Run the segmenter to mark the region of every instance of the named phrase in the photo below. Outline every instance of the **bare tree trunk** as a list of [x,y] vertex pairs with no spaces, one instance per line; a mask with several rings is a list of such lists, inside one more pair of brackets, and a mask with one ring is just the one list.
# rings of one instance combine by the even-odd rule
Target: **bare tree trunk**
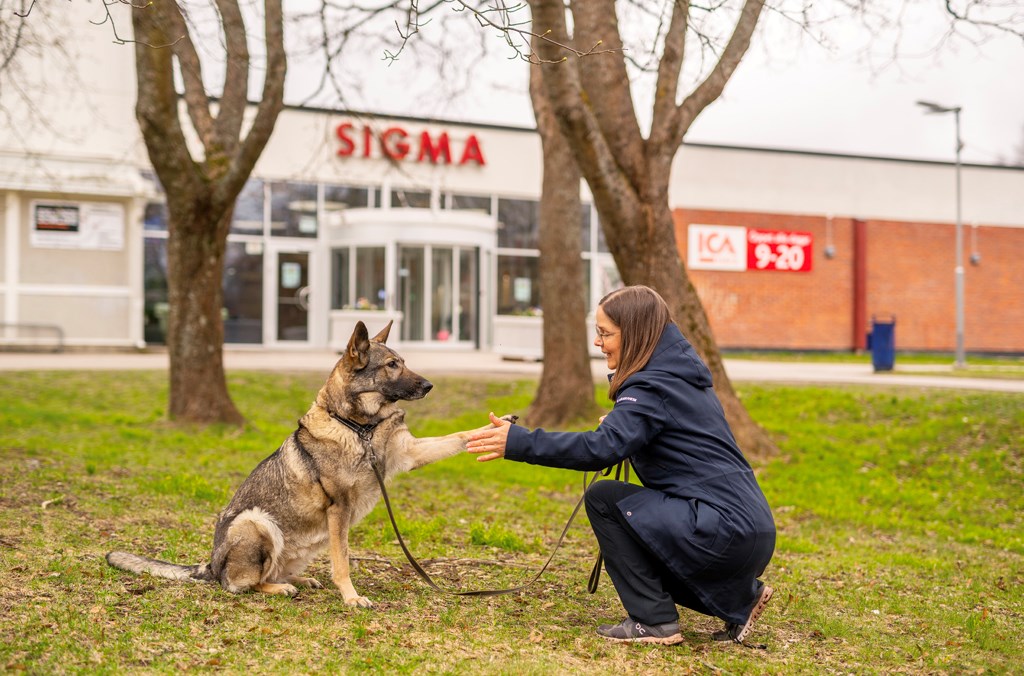
[[[194,212],[189,222],[179,222],[169,229],[168,246],[168,282],[169,306],[167,342],[170,365],[170,385],[169,416],[174,419],[196,422],[221,422],[240,425],[244,420],[228,393],[223,362],[222,279],[226,240],[220,233],[226,232],[227,226],[213,222],[209,215]],[[230,224],[231,210],[222,220]]]
[[[223,364],[222,277],[227,238],[235,202],[271,134],[282,107],[286,67],[281,0],[264,0],[264,36],[266,63],[262,95],[247,131],[242,131],[249,103],[250,63],[246,29],[237,0],[217,0],[226,60],[225,78],[215,113],[203,79],[201,58],[190,37],[182,11],[173,0],[160,0],[132,7],[137,81],[136,115],[153,166],[166,193],[168,210],[168,249],[170,393],[168,410],[171,418],[188,422],[241,424],[244,420],[228,394]],[[179,113],[180,98],[175,86],[176,74],[183,82],[185,110],[204,150],[198,160],[191,155]]]
[[[709,76],[677,106],[676,95],[683,58],[689,3],[674,4],[659,69],[650,138],[643,139],[633,105],[613,0],[590,0],[571,2],[576,44],[600,44],[611,53],[599,58],[584,58],[575,62],[563,61],[559,46],[552,42],[536,41],[536,53],[544,62],[544,84],[549,100],[578,164],[592,191],[605,236],[625,284],[649,284],[664,296],[677,323],[711,368],[718,396],[740,447],[751,456],[767,456],[778,451],[774,443],[750,417],[737,396],[728,377],[702,305],[678,255],[668,194],[671,164],[687,129],[700,111],[717,98],[745,52],[764,0],[746,0],[733,34]],[[569,40],[563,0],[531,0],[535,34],[548,34],[556,41]]]
[[[757,457],[765,457],[777,452],[777,448],[765,432],[751,417],[741,402],[726,372],[722,358],[700,298],[686,272],[675,245],[674,222],[665,196],[654,194],[652,204],[641,204],[640,215],[642,226],[633,230],[625,245],[617,238],[614,246],[609,238],[609,246],[625,284],[643,284],[656,289],[662,294],[682,332],[698,351],[712,372],[716,392],[738,444],[747,454]],[[666,247],[670,255],[664,255]]]
[[543,150],[543,179],[540,209],[540,285],[542,306],[544,310],[543,335],[544,364],[539,385],[525,422],[534,427],[558,427],[587,419],[596,420],[600,410],[594,398],[595,387],[590,362],[586,322],[587,304],[585,293],[581,238],[580,172],[544,93],[540,68],[531,70],[530,92]]

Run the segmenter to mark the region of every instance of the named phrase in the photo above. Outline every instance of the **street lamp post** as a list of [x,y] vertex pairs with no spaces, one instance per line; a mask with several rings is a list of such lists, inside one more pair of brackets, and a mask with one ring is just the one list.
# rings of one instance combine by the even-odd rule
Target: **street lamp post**
[[927,101],[917,101],[918,105],[922,106],[928,114],[938,114],[953,113],[955,121],[956,144],[955,152],[956,198],[956,214],[955,231],[956,235],[955,250],[955,284],[956,342],[954,368],[962,368],[966,366],[964,339],[964,277],[963,254],[962,216],[961,207],[961,156],[962,144],[960,132],[960,106],[950,107],[943,106]]

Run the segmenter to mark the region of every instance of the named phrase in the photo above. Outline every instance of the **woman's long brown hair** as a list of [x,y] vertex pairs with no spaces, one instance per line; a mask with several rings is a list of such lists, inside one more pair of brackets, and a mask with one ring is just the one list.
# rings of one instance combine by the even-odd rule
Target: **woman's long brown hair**
[[599,304],[605,314],[620,330],[621,352],[618,365],[610,382],[609,397],[614,399],[623,382],[630,376],[644,368],[650,359],[667,325],[673,321],[667,304],[657,292],[647,286],[635,285],[613,291],[602,298]]

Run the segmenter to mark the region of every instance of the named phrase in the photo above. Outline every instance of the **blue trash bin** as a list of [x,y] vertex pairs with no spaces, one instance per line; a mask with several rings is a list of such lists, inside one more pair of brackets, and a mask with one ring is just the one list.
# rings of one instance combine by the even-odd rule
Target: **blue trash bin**
[[896,322],[894,317],[882,319],[872,315],[872,325],[869,343],[872,355],[872,364],[875,372],[893,370],[895,357],[895,340],[894,331]]

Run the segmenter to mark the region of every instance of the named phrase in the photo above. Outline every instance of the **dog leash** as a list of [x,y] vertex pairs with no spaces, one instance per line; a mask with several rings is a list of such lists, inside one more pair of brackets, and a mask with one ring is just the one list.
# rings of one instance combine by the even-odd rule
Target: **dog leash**
[[481,590],[459,591],[447,589],[435,583],[414,557],[406,545],[396,522],[384,484],[383,478],[377,464],[371,456],[371,465],[377,478],[390,520],[399,543],[407,559],[417,573],[426,584],[437,591],[451,595],[470,596],[494,596],[514,593],[524,590],[537,581],[549,566],[566,535],[584,500],[582,496],[575,506],[552,551],[545,563],[529,581],[515,587],[491,590]]
[[[550,555],[538,572],[528,581],[515,587],[491,590],[480,590],[458,591],[445,588],[437,584],[422,567],[408,548],[397,524],[380,468],[371,444],[372,435],[376,425],[363,425],[329,411],[330,416],[357,434],[364,447],[364,451],[377,479],[390,521],[400,546],[408,561],[419,576],[428,586],[439,592],[451,595],[487,597],[514,593],[524,590],[537,581],[547,569],[561,545],[571,525],[583,504],[586,491],[600,476],[607,476],[613,468],[609,468],[601,472],[595,472],[589,483],[584,472],[584,493],[574,507]],[[601,557],[599,552],[597,564],[588,584],[588,592],[593,593],[596,589],[600,573]],[[620,477],[619,468],[626,464],[626,476],[628,481],[628,461],[623,461],[616,468],[616,479]]]

